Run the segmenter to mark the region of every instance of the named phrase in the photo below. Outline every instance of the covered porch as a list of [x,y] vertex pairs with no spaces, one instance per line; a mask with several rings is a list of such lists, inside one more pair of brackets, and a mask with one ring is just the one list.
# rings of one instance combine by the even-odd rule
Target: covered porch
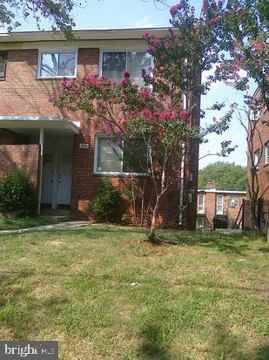
[[[2,158],[8,156],[11,160],[12,167],[16,166],[24,170],[23,157],[17,157],[14,161],[14,151],[19,154],[23,154],[22,148],[29,158],[37,159],[38,164],[33,167],[38,169],[36,176],[37,178],[36,185],[38,196],[38,213],[39,215],[42,207],[56,209],[60,207],[69,207],[71,202],[72,172],[72,160],[74,136],[80,132],[79,124],[63,118],[23,117],[0,116],[0,154]],[[33,156],[32,151],[39,153]],[[5,171],[9,170],[7,165]],[[34,147],[33,145],[39,145]]]

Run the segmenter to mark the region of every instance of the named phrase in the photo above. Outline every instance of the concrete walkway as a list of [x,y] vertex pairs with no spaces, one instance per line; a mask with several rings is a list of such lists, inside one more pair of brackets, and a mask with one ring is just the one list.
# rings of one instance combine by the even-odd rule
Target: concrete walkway
[[75,230],[83,228],[89,226],[89,222],[85,221],[67,221],[69,222],[64,222],[56,224],[47,225],[39,226],[34,226],[29,228],[25,228],[13,230],[2,230],[0,231],[0,235],[9,234],[20,234],[39,231],[61,230]]

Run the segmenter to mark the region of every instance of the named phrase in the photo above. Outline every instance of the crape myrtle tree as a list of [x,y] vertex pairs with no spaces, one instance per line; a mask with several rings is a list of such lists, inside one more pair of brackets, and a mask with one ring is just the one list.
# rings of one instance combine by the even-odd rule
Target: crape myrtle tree
[[[237,89],[244,92],[245,96],[245,107],[237,107],[238,118],[246,134],[247,146],[248,168],[248,192],[251,203],[251,214],[252,228],[259,229],[258,212],[258,200],[263,198],[264,192],[260,192],[260,184],[259,171],[262,160],[263,152],[257,152],[257,145],[261,150],[263,147],[263,140],[261,134],[262,126],[269,126],[268,118],[263,117],[263,123],[261,127],[260,115],[265,110],[269,111],[269,2],[262,0],[228,0],[225,13],[231,14],[217,20],[222,24],[225,35],[226,49],[228,55],[221,64],[217,67],[214,75],[211,80],[223,79],[230,83]],[[250,88],[251,82],[254,82],[257,88],[257,92],[250,94]]]
[[24,19],[31,17],[35,19],[39,28],[42,20],[43,19],[50,21],[53,27],[61,30],[69,34],[74,24],[73,20],[70,14],[75,5],[79,5],[80,3],[74,0],[2,0],[0,3],[0,25],[5,27],[9,31],[13,30],[20,26],[20,22],[16,20],[19,13]]
[[[222,61],[221,54],[223,50],[223,35],[219,23],[215,20],[216,12],[223,13],[222,3],[215,10],[215,1],[210,1],[207,8],[203,9],[200,16],[196,16],[194,7],[190,6],[189,1],[183,0],[170,8],[172,26],[167,36],[161,39],[153,36],[149,33],[145,33],[144,37],[148,44],[148,51],[154,58],[154,69],[143,70],[143,76],[146,86],[142,88],[137,86],[127,71],[124,75],[120,84],[94,74],[81,79],[63,81],[62,92],[56,103],[60,108],[75,111],[82,111],[88,115],[88,121],[103,127],[112,134],[118,137],[120,143],[142,141],[147,154],[146,169],[154,189],[154,202],[151,217],[151,223],[149,237],[150,241],[158,241],[156,234],[157,218],[159,214],[162,200],[169,191],[178,186],[180,179],[180,168],[183,156],[185,160],[185,178],[184,191],[187,195],[183,206],[188,206],[188,201],[192,203],[192,208],[196,209],[196,199],[195,192],[197,185],[192,172],[192,168],[198,169],[198,147],[203,138],[210,133],[222,134],[229,126],[233,111],[229,110],[222,118],[205,128],[200,128],[200,97],[210,89],[210,82],[201,83],[201,76],[202,72],[211,70],[214,65]],[[230,142],[223,143],[222,150],[224,155],[231,150]],[[197,158],[193,159],[191,153],[196,146]],[[214,105],[212,109],[217,110],[218,105]]]

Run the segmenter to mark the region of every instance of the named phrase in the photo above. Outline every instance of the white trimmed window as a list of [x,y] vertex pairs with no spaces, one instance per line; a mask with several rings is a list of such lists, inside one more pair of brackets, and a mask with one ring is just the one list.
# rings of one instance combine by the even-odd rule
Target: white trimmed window
[[219,215],[223,215],[224,213],[224,196],[220,194],[218,194],[216,198],[216,214]]
[[96,137],[95,152],[95,162],[94,166],[95,174],[112,175],[147,175],[147,152],[143,141],[139,140],[134,140],[127,143],[115,137],[99,135]]
[[152,68],[153,64],[153,60],[152,56],[145,51],[105,51],[105,50],[101,52],[101,75],[111,80],[118,82],[122,80],[124,72],[128,71],[131,79],[135,81],[138,86],[145,86],[144,81],[142,75],[142,70],[144,69],[148,72]]
[[269,142],[267,142],[264,146],[264,162],[267,166],[269,163]]
[[197,210],[199,214],[204,214],[205,212],[205,194],[203,193],[199,193],[198,195],[197,206]]
[[77,67],[77,50],[58,50],[56,51],[44,51],[40,52],[39,56],[38,77],[41,78],[71,78],[76,77]]

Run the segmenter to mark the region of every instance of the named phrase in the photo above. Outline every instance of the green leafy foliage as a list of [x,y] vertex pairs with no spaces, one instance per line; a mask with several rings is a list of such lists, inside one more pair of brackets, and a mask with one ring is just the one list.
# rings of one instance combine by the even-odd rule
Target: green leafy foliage
[[117,223],[121,221],[122,215],[122,200],[120,191],[113,187],[111,183],[107,180],[102,180],[98,190],[97,195],[94,201],[90,206],[90,209],[93,213],[95,217],[98,222],[102,222]]
[[23,172],[19,170],[15,170],[7,175],[0,183],[0,211],[4,212],[17,212],[21,215],[26,215],[33,214],[35,211],[37,203],[37,198],[36,193],[32,184],[27,176]]
[[79,5],[73,0],[47,0],[43,1],[35,0],[2,0],[0,8],[0,24],[6,26],[8,31],[11,31],[20,26],[21,24],[18,20],[18,13],[20,16],[20,18],[27,19],[30,17],[35,19],[37,25],[40,29],[41,19],[44,18],[51,22],[53,29],[59,29],[70,35],[71,28],[75,25],[73,20],[70,14],[72,11],[75,5]]
[[223,190],[238,190],[242,191],[246,190],[246,172],[245,168],[233,163],[218,162],[209,165],[200,171],[199,176],[199,188],[205,188],[210,180],[215,183],[217,188]]

